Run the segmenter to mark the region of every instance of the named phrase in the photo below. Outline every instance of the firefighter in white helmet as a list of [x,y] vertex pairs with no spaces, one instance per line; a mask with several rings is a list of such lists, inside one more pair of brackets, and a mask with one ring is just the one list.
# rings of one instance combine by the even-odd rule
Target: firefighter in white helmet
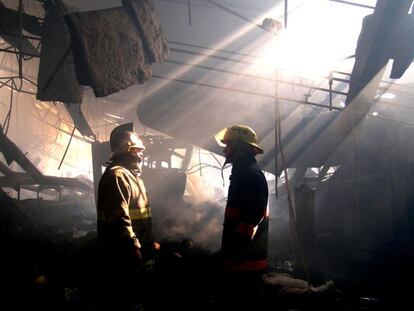
[[268,223],[269,219],[268,206],[268,187],[264,174],[257,164],[256,155],[263,153],[263,149],[259,146],[256,133],[250,127],[243,125],[234,125],[221,131],[215,136],[220,145],[224,147],[225,163],[231,163],[232,167],[223,227],[221,253],[226,278],[229,282],[225,287],[223,291],[229,306],[248,307],[257,307],[257,291],[261,282],[261,277],[268,267],[267,255],[268,245]]
[[[104,280],[102,286],[105,292],[101,294],[102,300],[101,307],[105,309],[128,310],[137,303],[141,303],[143,298],[140,289],[145,288],[143,277],[140,279],[147,267],[153,264],[153,250],[160,246],[154,242],[152,235],[151,212],[144,184],[140,177],[145,146],[135,133],[128,131],[115,131],[111,132],[110,143],[112,154],[108,166],[103,174],[99,183],[97,208],[98,226],[98,243],[100,251],[100,273]],[[139,301],[134,300],[139,297]]]

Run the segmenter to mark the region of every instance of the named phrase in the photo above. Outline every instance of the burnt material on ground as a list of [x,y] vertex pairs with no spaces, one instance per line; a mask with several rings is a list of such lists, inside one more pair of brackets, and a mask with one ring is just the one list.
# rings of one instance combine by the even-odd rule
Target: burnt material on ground
[[[5,286],[2,292],[1,308],[7,307],[12,310],[71,310],[73,304],[77,303],[74,293],[87,288],[85,285],[93,272],[93,254],[95,253],[96,235],[93,230],[96,225],[92,220],[96,217],[83,211],[81,206],[74,201],[66,206],[60,202],[60,206],[56,206],[56,202],[52,201],[48,204],[40,199],[37,205],[33,201],[23,207],[20,202],[9,197],[5,192],[0,191],[0,225],[1,231],[0,242],[3,247],[1,259],[1,273]],[[57,222],[46,222],[53,217]],[[84,299],[83,304],[88,301]]]
[[[99,298],[97,291],[97,256],[95,223],[89,220],[95,216],[80,211],[83,207],[76,204],[48,207],[39,203],[37,207],[31,202],[33,213],[28,213],[28,207],[20,207],[17,202],[2,191],[0,195],[0,242],[3,247],[1,271],[2,281],[6,285],[1,293],[2,298],[0,308],[11,306],[11,310],[96,310],[96,303]],[[403,304],[410,303],[410,282],[412,274],[410,251],[396,250],[379,254],[370,260],[354,260],[350,265],[350,257],[341,257],[338,249],[331,245],[330,251],[314,253],[316,259],[308,262],[311,282],[307,282],[299,261],[294,259],[270,258],[271,267],[256,295],[257,310],[394,310]],[[222,310],[230,303],[225,301],[226,285],[219,263],[219,253],[203,249],[190,238],[160,240],[161,247],[155,267],[151,274],[145,306],[146,310],[163,310],[167,309],[190,310]],[[51,218],[57,227],[40,220]],[[339,271],[351,266],[352,271]]]

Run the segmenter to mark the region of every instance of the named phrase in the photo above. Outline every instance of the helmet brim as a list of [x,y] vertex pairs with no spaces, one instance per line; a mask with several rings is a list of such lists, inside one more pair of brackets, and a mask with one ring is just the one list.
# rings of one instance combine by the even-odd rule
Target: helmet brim
[[250,143],[250,145],[254,146],[256,150],[256,153],[259,154],[263,154],[264,152],[262,148],[257,144],[253,143]]
[[214,136],[217,143],[220,147],[226,147],[227,143],[227,142],[223,140],[224,138],[224,136],[226,132],[227,128],[225,128],[220,131]]
[[[229,142],[228,140],[224,140],[224,137],[227,130],[227,128],[225,128],[220,131],[214,136],[217,143],[220,147],[226,147]],[[263,149],[257,144],[248,142],[250,143],[244,142],[256,148],[256,154],[262,154],[264,153]]]

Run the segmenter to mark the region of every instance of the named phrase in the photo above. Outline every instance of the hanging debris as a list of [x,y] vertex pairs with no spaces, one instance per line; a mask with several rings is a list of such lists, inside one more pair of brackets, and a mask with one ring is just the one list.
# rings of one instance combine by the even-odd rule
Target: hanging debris
[[82,103],[82,97],[81,88],[76,76],[73,54],[72,51],[70,34],[61,12],[55,5],[50,4],[47,10],[43,26],[43,31],[41,41],[41,55],[39,65],[37,84],[38,84],[37,93],[37,99],[45,101],[59,101],[73,103]]
[[[51,6],[47,13],[42,40],[42,55],[39,70],[39,84],[37,98],[41,100],[56,100],[73,103],[81,103],[81,94],[78,83],[92,87],[97,97],[104,97],[135,84],[143,84],[151,75],[151,63],[156,62],[162,62],[166,57],[168,53],[166,38],[162,30],[151,1],[147,0],[143,1],[130,0],[122,2],[124,6],[102,10],[83,12],[70,12],[63,17],[61,8]],[[72,86],[62,93],[62,85]]]

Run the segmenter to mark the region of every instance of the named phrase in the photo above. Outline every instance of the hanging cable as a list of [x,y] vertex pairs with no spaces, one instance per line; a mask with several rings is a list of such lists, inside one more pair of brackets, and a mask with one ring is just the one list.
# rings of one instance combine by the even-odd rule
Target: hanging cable
[[261,26],[254,21],[247,17],[241,14],[240,14],[233,10],[223,5],[218,3],[213,0],[205,0],[209,3],[225,11],[242,19],[257,27],[258,28],[263,29]]
[[217,169],[219,169],[220,171],[221,167],[217,166],[207,163],[197,163],[193,165],[189,168],[184,171],[189,172],[194,170],[194,168],[199,167],[209,167]]
[[200,173],[200,177],[202,177],[201,161],[201,148],[198,148],[198,156],[199,160],[200,170],[199,169]]
[[191,4],[190,0],[187,0],[188,16],[189,22],[189,26],[193,25],[192,24],[192,20],[191,9]]
[[18,57],[19,73],[19,79],[22,79],[23,77],[23,13],[24,11],[23,4],[22,0],[19,0],[19,4],[18,8],[19,14],[19,43],[18,41],[19,49]]
[[198,164],[196,165],[200,167],[198,168],[194,170],[194,169],[190,171],[186,171],[186,174],[193,174],[199,171],[204,168],[213,168],[219,170],[221,170],[221,167],[213,166],[215,165],[205,164],[206,163],[199,165]]
[[58,167],[58,170],[60,170],[60,168],[63,162],[65,157],[70,145],[72,139],[74,135],[75,129],[76,131],[76,126],[74,126],[73,130],[70,137],[69,141],[63,156],[60,163]]
[[306,141],[306,134],[307,118],[307,109],[306,105],[303,104],[299,107],[301,107],[302,117],[302,137],[304,144]]
[[11,115],[13,104],[13,89],[10,89],[11,94],[10,97],[9,109],[4,122],[3,125],[4,133],[7,137],[7,133],[9,128],[10,123]]
[[278,154],[279,146],[278,141],[279,143],[278,134],[278,128],[277,123],[280,121],[277,116],[278,114],[278,108],[277,110],[278,102],[277,78],[278,74],[276,69],[275,72],[275,88],[274,93],[275,123],[275,135],[274,139],[275,143],[275,160],[274,158],[275,164],[275,172],[274,170],[275,178],[275,195],[277,200],[278,198],[278,182],[279,178],[278,165]]
[[[278,147],[275,153],[275,162],[277,158],[277,150],[279,150],[281,159],[281,167],[283,167],[284,176],[288,203],[290,220],[290,224],[292,235],[293,240],[300,258],[307,282],[310,284],[310,279],[301,244],[297,230],[297,226],[296,217],[294,210],[291,192],[290,190],[288,174],[286,162],[285,154],[282,143],[281,126],[280,107],[280,103],[277,95],[278,91],[277,82],[275,85],[275,117],[276,121],[275,132],[275,143]],[[277,70],[274,74],[277,75]],[[276,190],[277,188],[277,182],[276,184]]]
[[210,152],[210,154],[215,160],[220,167],[223,165],[221,163],[213,152]]
[[284,3],[284,27],[287,28],[288,22],[288,0],[285,0]]

